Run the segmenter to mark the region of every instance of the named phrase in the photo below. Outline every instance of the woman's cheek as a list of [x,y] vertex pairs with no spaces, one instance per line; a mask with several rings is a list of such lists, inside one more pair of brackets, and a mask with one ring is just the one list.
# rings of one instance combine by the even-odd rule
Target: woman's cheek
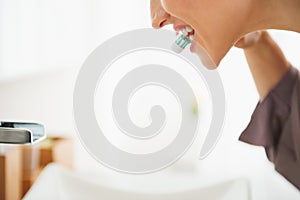
[[186,19],[190,19],[191,18],[191,14],[195,15],[198,12],[195,12],[191,6],[191,1],[193,0],[161,0],[162,5],[165,11],[167,12],[174,17],[178,18],[182,20],[186,21]]
[[181,8],[180,3],[181,0],[161,0],[161,3],[163,7],[168,13],[174,15],[172,14],[176,14],[179,9]]
[[169,12],[169,6],[171,5],[168,5],[172,2],[168,0],[161,0],[161,3],[164,9],[168,12]]

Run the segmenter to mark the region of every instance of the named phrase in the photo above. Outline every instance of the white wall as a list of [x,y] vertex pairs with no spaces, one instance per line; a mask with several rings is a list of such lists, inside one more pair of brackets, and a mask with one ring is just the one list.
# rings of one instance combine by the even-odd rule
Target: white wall
[[108,1],[88,0],[4,0],[0,0],[0,7],[0,80],[8,79],[14,77],[44,71],[49,69],[75,66],[79,66],[91,51],[102,42],[108,38],[123,31],[149,26],[149,12],[147,8],[147,0],[136,0],[126,1],[112,0]]
[[[72,110],[72,93],[77,71],[88,55],[101,43],[111,37],[125,31],[140,28],[150,27],[148,0],[132,0],[128,1],[112,0],[106,1],[90,0],[0,0],[0,91],[1,97],[0,104],[0,120],[38,121],[44,124],[48,134],[55,135],[59,134],[76,136],[74,128]],[[75,161],[79,168],[89,169],[98,164],[83,150],[78,141],[77,142]]]
[[[72,97],[74,84],[78,70],[83,61],[92,50],[107,38],[124,31],[144,27],[149,27],[149,13],[146,7],[147,2],[139,0],[123,1],[113,0],[107,1],[89,0],[42,1],[36,0],[1,0],[0,4],[1,14],[0,34],[1,39],[0,66],[0,120],[14,120],[37,121],[45,124],[48,134],[73,136],[77,139],[74,127],[72,111]],[[238,136],[248,123],[251,114],[257,102],[257,94],[252,79],[241,50],[232,49],[222,62],[219,71],[224,84],[227,101],[227,117],[222,137],[217,147],[210,157],[204,162],[195,161],[185,166],[184,159],[170,169],[189,170],[193,171],[195,166],[201,170],[203,177],[210,178],[232,174],[238,176],[251,171],[261,173],[261,180],[265,177],[263,173],[268,170],[284,191],[290,191],[290,186],[282,185],[286,183],[273,171],[266,158],[262,148],[250,146],[237,141]],[[273,36],[283,48],[286,55],[294,65],[300,66],[299,54],[300,36],[294,33],[273,31]],[[100,170],[109,173],[114,173],[94,161],[76,139],[75,156],[75,164],[77,169],[91,172]],[[187,156],[196,156],[199,152],[199,146],[193,145]],[[267,185],[259,185],[262,190],[267,189]],[[286,197],[272,195],[278,199]],[[212,173],[211,167],[217,167]]]

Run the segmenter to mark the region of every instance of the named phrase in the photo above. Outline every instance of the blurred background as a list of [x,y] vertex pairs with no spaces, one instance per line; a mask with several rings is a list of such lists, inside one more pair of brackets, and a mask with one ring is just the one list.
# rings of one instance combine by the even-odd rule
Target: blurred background
[[[67,145],[70,143],[62,143],[62,149],[54,150],[63,157],[58,160],[70,160],[69,167],[78,172],[86,174],[108,174],[117,180],[126,178],[135,179],[143,179],[139,176],[134,178],[110,170],[104,167],[92,158],[80,143],[74,126],[72,106],[73,89],[77,73],[84,61],[91,52],[104,41],[120,33],[134,29],[151,27],[149,7],[149,0],[132,0],[128,1],[114,0],[107,1],[99,0],[0,0],[0,121],[32,121],[39,122],[45,125],[47,135],[51,138],[56,138],[72,140],[72,148]],[[251,146],[238,141],[239,136],[249,122],[252,112],[258,101],[258,96],[245,59],[241,50],[233,48],[223,60],[218,70],[224,84],[226,97],[226,120],[221,138],[216,148],[208,158],[201,161],[194,159],[183,158],[173,166],[155,174],[145,176],[154,180],[173,180],[177,182],[188,179],[197,178],[200,184],[204,185],[235,178],[245,178],[250,182],[252,199],[300,199],[299,192],[273,169],[273,165],[268,162],[263,148]],[[297,33],[278,31],[271,31],[272,35],[281,47],[292,64],[296,67],[300,67],[299,51],[300,37]],[[200,147],[193,144],[186,157],[197,157]],[[63,151],[69,152],[64,155]]]

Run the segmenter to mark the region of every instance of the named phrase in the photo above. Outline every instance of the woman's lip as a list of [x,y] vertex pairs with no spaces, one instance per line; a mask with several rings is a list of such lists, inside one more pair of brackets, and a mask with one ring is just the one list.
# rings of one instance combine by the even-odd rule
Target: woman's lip
[[193,31],[193,37],[194,37],[192,41],[191,40],[190,51],[193,53],[197,52],[196,51],[197,46],[195,45],[197,45],[196,40],[196,33],[197,32]]
[[175,31],[179,31],[186,28],[186,26],[189,26],[187,25],[182,24],[180,25],[174,25],[173,28]]
[[190,46],[190,50],[193,54],[194,53],[196,52],[196,45],[197,45],[195,41],[196,40],[193,40]]

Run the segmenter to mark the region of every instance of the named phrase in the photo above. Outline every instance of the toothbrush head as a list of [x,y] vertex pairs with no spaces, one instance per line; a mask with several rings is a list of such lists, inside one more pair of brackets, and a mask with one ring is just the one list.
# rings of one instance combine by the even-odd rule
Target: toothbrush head
[[174,52],[179,53],[181,53],[185,48],[185,47],[191,43],[191,38],[190,40],[189,36],[185,36],[184,34],[180,34],[180,35],[177,39],[172,45],[171,48]]

